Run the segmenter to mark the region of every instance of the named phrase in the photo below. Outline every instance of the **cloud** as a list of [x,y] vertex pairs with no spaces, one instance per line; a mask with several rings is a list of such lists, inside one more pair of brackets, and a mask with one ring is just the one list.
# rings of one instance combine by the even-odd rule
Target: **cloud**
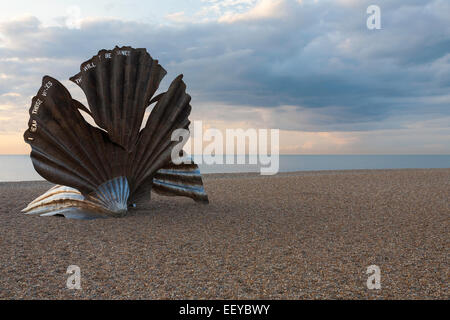
[[266,19],[275,18],[279,18],[285,15],[286,13],[284,5],[285,4],[284,0],[260,0],[255,6],[251,8],[247,11],[242,13],[236,13],[229,10],[218,19],[219,22],[231,23],[239,21],[259,20]]
[[177,12],[170,14],[166,15],[166,18],[172,21],[177,22],[186,22],[187,20],[187,19],[184,12],[182,10],[181,12]]
[[[414,150],[418,149],[413,140],[408,143],[404,131],[417,139],[422,131],[426,139],[419,139],[423,145],[434,145],[435,150],[445,144],[448,124],[438,119],[449,119],[450,57],[450,24],[446,12],[450,12],[450,2],[442,0],[377,1],[381,8],[382,30],[367,30],[366,25],[366,9],[371,1],[287,1],[226,0],[205,2],[202,9],[192,15],[179,11],[168,16],[172,23],[164,25],[102,17],[98,18],[86,17],[79,20],[79,28],[69,28],[63,23],[58,26],[45,26],[33,15],[0,22],[0,105],[14,106],[14,112],[3,110],[0,116],[0,132],[22,132],[26,125],[29,105],[40,84],[43,75],[48,74],[62,81],[77,99],[84,100],[81,90],[66,80],[79,70],[80,63],[90,58],[100,49],[123,45],[146,48],[169,72],[161,86],[164,90],[178,73],[183,73],[193,100],[193,117],[214,123],[221,119],[223,123],[271,127],[293,132],[309,132],[314,135],[321,132],[345,133],[354,137],[344,146],[364,149],[374,140],[374,148],[382,150],[382,138]],[[328,137],[316,135],[316,142],[288,143],[293,148],[299,150],[318,149]],[[397,133],[400,137],[389,139],[388,135]],[[433,131],[424,133],[430,125]],[[373,136],[379,133],[379,139]]]
[[7,92],[9,93],[5,93],[0,96],[4,97],[18,97],[22,96],[18,93],[14,92]]

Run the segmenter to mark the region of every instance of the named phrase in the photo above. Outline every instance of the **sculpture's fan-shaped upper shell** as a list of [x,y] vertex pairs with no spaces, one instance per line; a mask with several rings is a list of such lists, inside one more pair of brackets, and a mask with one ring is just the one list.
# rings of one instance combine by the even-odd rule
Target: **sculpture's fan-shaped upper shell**
[[[46,75],[43,79],[42,86],[38,93],[32,100],[30,111],[29,129],[24,133],[25,141],[32,146],[31,157],[35,168],[41,176],[55,183],[73,187],[85,194],[95,191],[98,186],[114,177],[121,176],[125,171],[126,153],[124,149],[110,141],[107,133],[88,124],[78,110],[79,103],[72,99],[70,94],[60,82]],[[106,154],[109,160],[105,159]]]
[[115,48],[114,50],[102,50],[95,56],[82,64],[78,74],[69,79],[81,87],[85,94],[93,117],[98,126],[108,131],[111,141],[123,146],[128,152],[134,146],[140,129],[144,113],[166,72],[157,61],[152,59],[145,49],[134,49],[130,47]]

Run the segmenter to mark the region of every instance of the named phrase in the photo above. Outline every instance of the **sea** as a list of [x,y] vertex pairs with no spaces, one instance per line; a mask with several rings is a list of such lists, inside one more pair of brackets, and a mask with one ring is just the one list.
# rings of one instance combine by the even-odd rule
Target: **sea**
[[[279,155],[279,172],[305,171],[334,170],[377,169],[396,169],[419,168],[450,168],[450,155]],[[29,155],[0,155],[0,182],[17,181],[27,181],[44,180],[34,169]],[[240,155],[231,159],[234,164],[207,164],[212,162],[212,158],[203,158],[199,156],[194,156],[194,160],[199,164],[201,173],[225,173],[260,172],[261,166],[257,164],[249,164],[252,162],[260,162],[258,156],[246,156]],[[244,162],[244,164],[235,164],[239,162]],[[223,158],[223,162],[225,163],[227,159]]]

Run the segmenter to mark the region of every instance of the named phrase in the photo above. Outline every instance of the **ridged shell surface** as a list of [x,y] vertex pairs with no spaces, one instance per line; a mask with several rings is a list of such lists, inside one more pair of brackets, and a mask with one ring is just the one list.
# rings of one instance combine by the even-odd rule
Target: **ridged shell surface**
[[131,151],[135,144],[140,130],[144,113],[166,72],[159,63],[150,56],[145,49],[134,49],[130,47],[117,47],[112,50],[102,50],[95,56],[81,65],[79,73],[69,79],[82,88],[86,96],[92,116],[97,124],[108,132],[111,140],[124,147],[126,151]]
[[126,177],[118,177],[104,183],[91,195],[89,195],[88,199],[94,202],[98,203],[105,208],[114,215],[120,216],[126,214],[128,206],[129,186]]
[[108,216],[103,207],[94,202],[86,201],[85,197],[76,189],[64,186],[58,185],[49,190],[29,204],[29,205],[21,211],[27,214],[44,216],[63,215],[68,218],[74,218],[83,219],[107,217]]
[[127,211],[127,202],[129,194],[129,188],[126,178],[122,177],[118,177],[103,184],[92,194],[86,197],[81,194],[78,190],[70,187],[58,185],[52,188],[29,204],[22,212],[28,214],[32,214],[44,216],[57,215],[64,215],[65,217],[81,219],[89,219],[112,216],[118,217],[124,215]]
[[[58,193],[45,197],[45,206],[38,210],[57,211],[65,210],[67,216],[82,215],[77,207],[120,216],[126,212],[127,206],[147,194],[150,201],[149,191],[153,188],[157,192],[174,195],[184,195],[196,200],[205,199],[200,173],[196,173],[188,179],[188,169],[175,169],[171,163],[171,153],[174,146],[180,142],[171,140],[172,131],[180,128],[189,129],[190,97],[186,92],[186,87],[181,74],[173,80],[167,91],[153,97],[166,71],[143,49],[134,49],[130,47],[117,47],[112,50],[100,50],[98,54],[81,65],[81,71],[70,79],[83,89],[89,104],[89,108],[72,98],[68,90],[56,79],[45,76],[29,110],[30,118],[24,139],[32,147],[31,158],[36,171],[44,178],[56,184],[72,188],[67,190],[57,187]],[[155,102],[144,128],[140,131],[146,107]],[[87,122],[81,112],[87,112],[99,127],[93,126]]]
[[172,164],[157,172],[153,179],[153,191],[163,195],[178,196],[185,196],[193,198],[195,201],[209,203],[208,198],[204,188],[200,172],[198,165],[192,163],[190,164],[184,164],[176,165]]

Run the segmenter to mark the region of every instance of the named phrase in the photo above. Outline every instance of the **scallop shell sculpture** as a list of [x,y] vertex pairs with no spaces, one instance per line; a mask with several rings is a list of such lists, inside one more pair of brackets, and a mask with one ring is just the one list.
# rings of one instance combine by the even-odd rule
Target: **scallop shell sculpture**
[[[181,128],[188,129],[190,122],[188,118],[191,110],[190,99],[181,75],[174,79],[166,92],[153,96],[166,72],[157,60],[152,59],[145,49],[136,49],[129,47],[117,47],[112,50],[101,50],[91,59],[81,64],[80,72],[69,79],[82,88],[86,96],[89,108],[72,98],[68,90],[57,80],[44,75],[41,88],[32,100],[29,123],[24,135],[25,142],[31,145],[31,158],[35,169],[42,177],[57,185],[30,203],[23,211],[28,214],[38,214],[42,216],[63,215],[67,218],[89,219],[101,217],[123,217],[130,207],[140,206],[150,199],[150,192],[173,196],[187,196],[199,202],[209,203],[198,167],[195,163],[176,165],[171,162],[171,151],[178,142],[171,140],[172,131]],[[156,101],[143,129],[141,129],[146,109]],[[80,110],[91,116],[98,127],[88,124]]]

